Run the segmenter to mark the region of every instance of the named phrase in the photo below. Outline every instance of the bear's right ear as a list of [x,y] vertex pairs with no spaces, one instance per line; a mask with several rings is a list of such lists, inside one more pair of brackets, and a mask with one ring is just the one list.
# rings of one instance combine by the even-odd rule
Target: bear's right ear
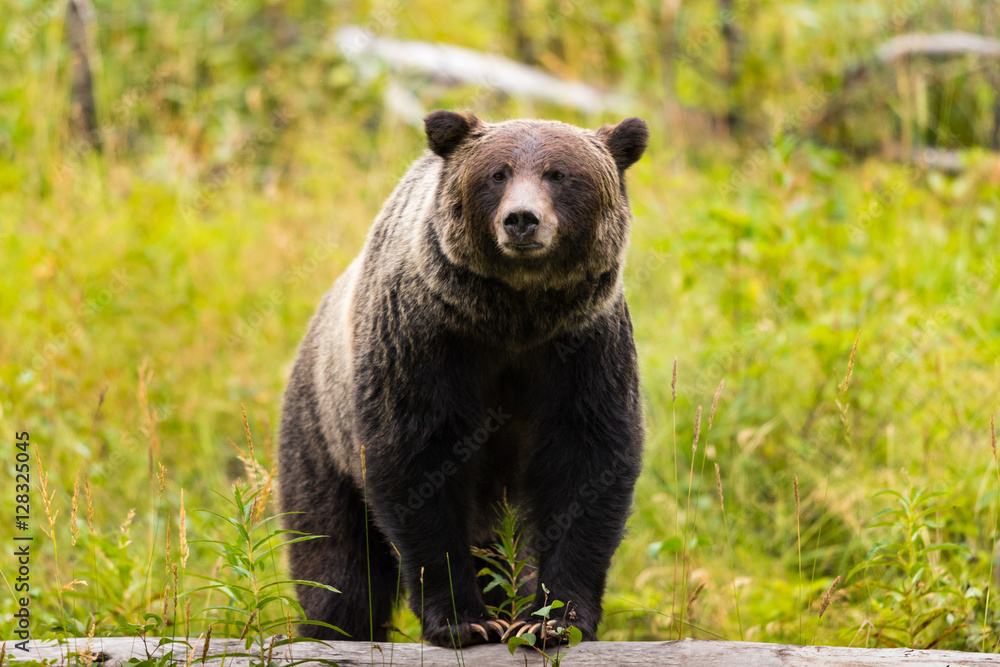
[[444,159],[469,135],[471,131],[481,124],[480,120],[470,113],[462,114],[443,110],[439,110],[431,113],[424,118],[425,130],[428,140],[429,149]]

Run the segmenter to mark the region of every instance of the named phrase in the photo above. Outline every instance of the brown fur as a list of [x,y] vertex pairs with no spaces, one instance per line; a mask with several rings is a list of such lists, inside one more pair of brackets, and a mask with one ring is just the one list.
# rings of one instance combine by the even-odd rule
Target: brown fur
[[[384,639],[399,566],[415,612],[419,614],[422,585],[424,637],[443,646],[477,641],[470,624],[488,619],[469,546],[488,541],[496,503],[505,492],[529,518],[540,581],[571,608],[586,639],[595,638],[607,568],[623,531],[640,462],[642,431],[637,362],[621,277],[630,220],[623,172],[642,155],[649,133],[637,118],[594,132],[555,122],[523,120],[489,124],[467,115],[436,111],[425,120],[430,151],[414,163],[383,207],[360,255],[325,297],[300,348],[286,396],[281,433],[281,488],[289,527],[327,537],[292,545],[292,576],[337,586],[341,595],[300,585],[299,598],[309,618],[339,626],[357,639]],[[305,626],[312,636],[336,637],[319,626]]]

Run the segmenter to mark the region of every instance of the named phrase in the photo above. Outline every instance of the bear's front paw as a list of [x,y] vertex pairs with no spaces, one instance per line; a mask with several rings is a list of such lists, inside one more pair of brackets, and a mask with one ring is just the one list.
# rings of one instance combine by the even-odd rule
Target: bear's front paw
[[444,648],[460,647],[478,644],[498,642],[509,628],[509,624],[504,621],[495,619],[485,619],[485,620],[461,622],[456,625],[447,622],[433,626],[429,625],[424,628],[424,637],[428,642]]
[[567,623],[561,619],[553,619],[546,621],[514,621],[501,638],[501,642],[507,642],[513,637],[522,638],[526,635],[531,635],[535,637],[534,645],[568,643],[574,645],[584,637],[582,631],[571,623]]

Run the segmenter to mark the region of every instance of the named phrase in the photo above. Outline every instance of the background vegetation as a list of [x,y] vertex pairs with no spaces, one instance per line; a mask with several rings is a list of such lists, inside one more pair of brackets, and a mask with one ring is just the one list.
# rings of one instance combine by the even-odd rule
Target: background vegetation
[[[447,3],[187,0],[166,4],[98,0],[88,34],[101,150],[73,128],[70,84],[73,61],[64,37],[65,3],[52,0],[0,0],[0,425],[12,475],[14,433],[28,430],[41,462],[33,464],[32,528],[36,537],[31,590],[34,636],[136,631],[155,612],[149,633],[198,636],[215,618],[243,618],[216,605],[254,605],[225,590],[172,598],[210,578],[241,577],[206,539],[226,539],[231,526],[195,507],[247,519],[246,492],[231,504],[236,479],[267,489],[283,389],[297,344],[321,295],[355,255],[379,206],[425,143],[420,131],[386,111],[382,96],[392,80],[411,89],[426,108],[466,106],[488,119],[540,115],[592,127],[632,114],[648,118],[654,135],[649,153],[628,175],[636,221],[626,280],[640,350],[649,436],[629,534],[617,555],[606,599],[605,639],[717,638],[872,646],[927,646],[993,651],[1000,640],[995,570],[1000,480],[989,424],[1000,404],[1000,162],[988,149],[996,146],[997,63],[973,56],[878,63],[873,54],[883,41],[906,32],[959,30],[997,37],[1000,8],[988,0],[574,2],[570,0]],[[451,87],[378,69],[362,71],[337,48],[333,34],[350,23],[378,36],[446,42],[521,59],[553,74],[623,94],[629,101],[619,113],[591,114],[476,87]],[[908,157],[934,147],[959,152],[962,168],[947,172]],[[11,638],[15,595],[0,597],[0,635]],[[11,544],[14,493],[5,492],[0,541]],[[419,633],[413,615],[400,611],[396,625],[411,639]],[[295,611],[276,600],[262,615],[274,622]],[[281,579],[280,563],[267,561],[259,575]],[[241,406],[245,408],[255,454],[248,453]],[[237,622],[212,631],[239,635]],[[698,405],[704,408],[694,449]],[[12,584],[6,555],[4,588]]]

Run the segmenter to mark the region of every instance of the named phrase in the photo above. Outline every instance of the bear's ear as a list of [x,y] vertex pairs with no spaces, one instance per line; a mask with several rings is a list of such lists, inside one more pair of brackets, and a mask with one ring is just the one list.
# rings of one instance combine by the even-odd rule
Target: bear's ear
[[640,159],[647,147],[649,136],[649,130],[645,121],[637,117],[630,117],[613,126],[606,125],[597,130],[598,137],[602,139],[613,158],[620,172],[623,172]]
[[428,140],[429,148],[436,154],[445,158],[469,135],[471,131],[481,124],[480,120],[470,113],[461,114],[443,110],[439,110],[431,113],[424,118],[425,130]]

